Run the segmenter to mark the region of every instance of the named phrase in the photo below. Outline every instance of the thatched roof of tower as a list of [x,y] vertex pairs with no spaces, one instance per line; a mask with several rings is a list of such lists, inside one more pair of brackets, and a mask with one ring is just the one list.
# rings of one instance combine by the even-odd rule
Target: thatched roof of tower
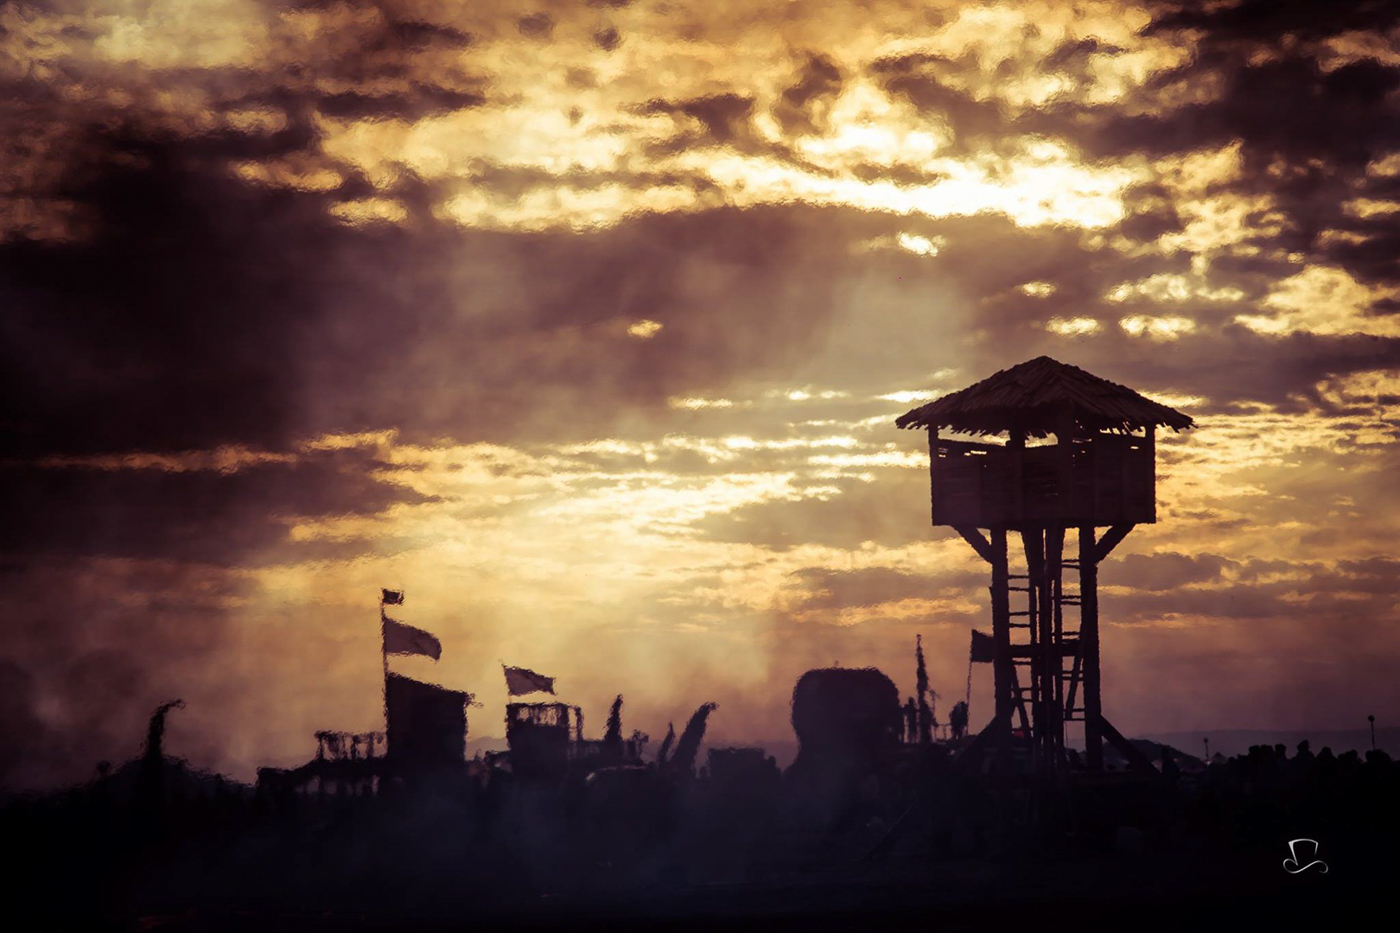
[[959,433],[992,434],[1018,429],[1035,438],[1055,432],[1060,412],[1069,407],[1079,425],[1089,429],[1126,431],[1151,426],[1166,426],[1178,430],[1194,426],[1190,416],[1153,401],[1128,388],[1093,375],[1077,367],[1042,356],[1001,371],[966,388],[930,402],[897,418],[898,428],[948,428]]

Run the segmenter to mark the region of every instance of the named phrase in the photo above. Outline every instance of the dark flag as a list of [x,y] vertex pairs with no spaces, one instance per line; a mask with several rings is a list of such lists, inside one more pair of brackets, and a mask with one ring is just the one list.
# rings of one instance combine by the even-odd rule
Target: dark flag
[[425,631],[385,616],[383,616],[384,654],[414,654],[427,656],[436,661],[440,658],[441,650],[440,643],[436,637]]
[[554,678],[545,676],[528,669],[503,666],[509,695],[517,695],[540,692],[554,693]]
[[390,760],[402,770],[418,770],[460,764],[465,758],[465,739],[467,730],[466,709],[472,698],[470,694],[415,680],[390,673],[386,681],[387,754]]
[[381,605],[400,605],[404,603],[404,592],[385,588],[382,590]]
[[974,629],[971,633],[970,661],[978,663],[990,663],[994,661],[995,654],[994,641],[992,636]]

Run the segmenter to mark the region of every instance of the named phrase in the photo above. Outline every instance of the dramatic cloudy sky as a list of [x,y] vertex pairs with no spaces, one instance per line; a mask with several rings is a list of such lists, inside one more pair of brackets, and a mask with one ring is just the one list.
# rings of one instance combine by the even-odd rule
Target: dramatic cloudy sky
[[[599,727],[613,692],[627,695],[627,724],[658,734],[704,699],[720,702],[712,728],[725,739],[784,738],[791,683],[814,664],[878,665],[910,690],[914,633],[924,633],[942,710],[965,689],[967,630],[987,618],[984,570],[962,541],[928,525],[925,440],[892,425],[907,407],[1042,353],[1131,385],[1194,416],[1200,427],[1161,442],[1160,522],[1130,535],[1104,573],[1106,710],[1124,732],[1227,727],[1349,727],[1400,708],[1396,541],[1400,528],[1400,7],[1388,2],[1033,3],[787,2],[259,2],[255,0],[22,0],[0,6],[0,437],[0,568],[0,784],[33,785],[89,775],[94,761],[135,753],[149,709],[175,695],[189,703],[172,721],[171,751],[240,776],[307,757],[313,728],[369,729],[379,725],[377,587],[406,588],[402,618],[441,634],[443,660],[394,662],[405,671],[478,692],[472,734],[501,734],[502,660],[550,673]],[[974,682],[973,720],[987,716],[989,669]]]

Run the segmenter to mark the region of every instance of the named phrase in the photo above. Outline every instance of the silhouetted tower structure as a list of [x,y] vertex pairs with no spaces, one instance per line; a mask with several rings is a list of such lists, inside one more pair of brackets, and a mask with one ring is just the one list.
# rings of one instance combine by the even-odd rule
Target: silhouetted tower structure
[[[1013,718],[1030,741],[1037,765],[1052,770],[1064,763],[1065,722],[1083,721],[1088,769],[1103,769],[1103,740],[1109,740],[1132,764],[1152,766],[1102,715],[1097,567],[1137,524],[1155,522],[1155,428],[1163,426],[1178,430],[1194,426],[1190,417],[1080,369],[1043,356],[999,372],[975,384],[910,411],[896,420],[899,427],[928,429],[933,525],[953,527],[990,566],[995,715],[982,735],[1000,739],[1013,733]],[[1026,572],[1011,573],[1008,534],[1021,537]],[[1005,437],[1002,443],[959,441],[939,436],[944,431],[980,437]],[[1066,532],[1077,534],[1077,557],[1064,557]],[[1066,575],[1078,577],[1077,586],[1066,586]]]

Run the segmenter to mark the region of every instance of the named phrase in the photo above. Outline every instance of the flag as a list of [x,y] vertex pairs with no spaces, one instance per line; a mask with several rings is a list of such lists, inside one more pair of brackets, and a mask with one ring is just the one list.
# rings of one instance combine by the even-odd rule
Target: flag
[[467,730],[466,706],[473,700],[470,694],[390,673],[387,677],[385,688],[387,747],[387,756],[403,773],[431,769],[444,765],[460,765],[465,756],[465,738]]
[[989,663],[994,661],[995,653],[994,641],[992,636],[974,629],[971,633],[970,662]]
[[503,665],[509,695],[519,695],[538,691],[543,692],[554,693],[554,678],[545,676],[528,669],[513,667],[507,667]]
[[382,590],[381,605],[401,605],[404,601],[404,592],[385,588]]
[[425,631],[385,616],[383,616],[384,654],[415,654],[428,656],[437,661],[441,653],[440,643],[436,637]]

